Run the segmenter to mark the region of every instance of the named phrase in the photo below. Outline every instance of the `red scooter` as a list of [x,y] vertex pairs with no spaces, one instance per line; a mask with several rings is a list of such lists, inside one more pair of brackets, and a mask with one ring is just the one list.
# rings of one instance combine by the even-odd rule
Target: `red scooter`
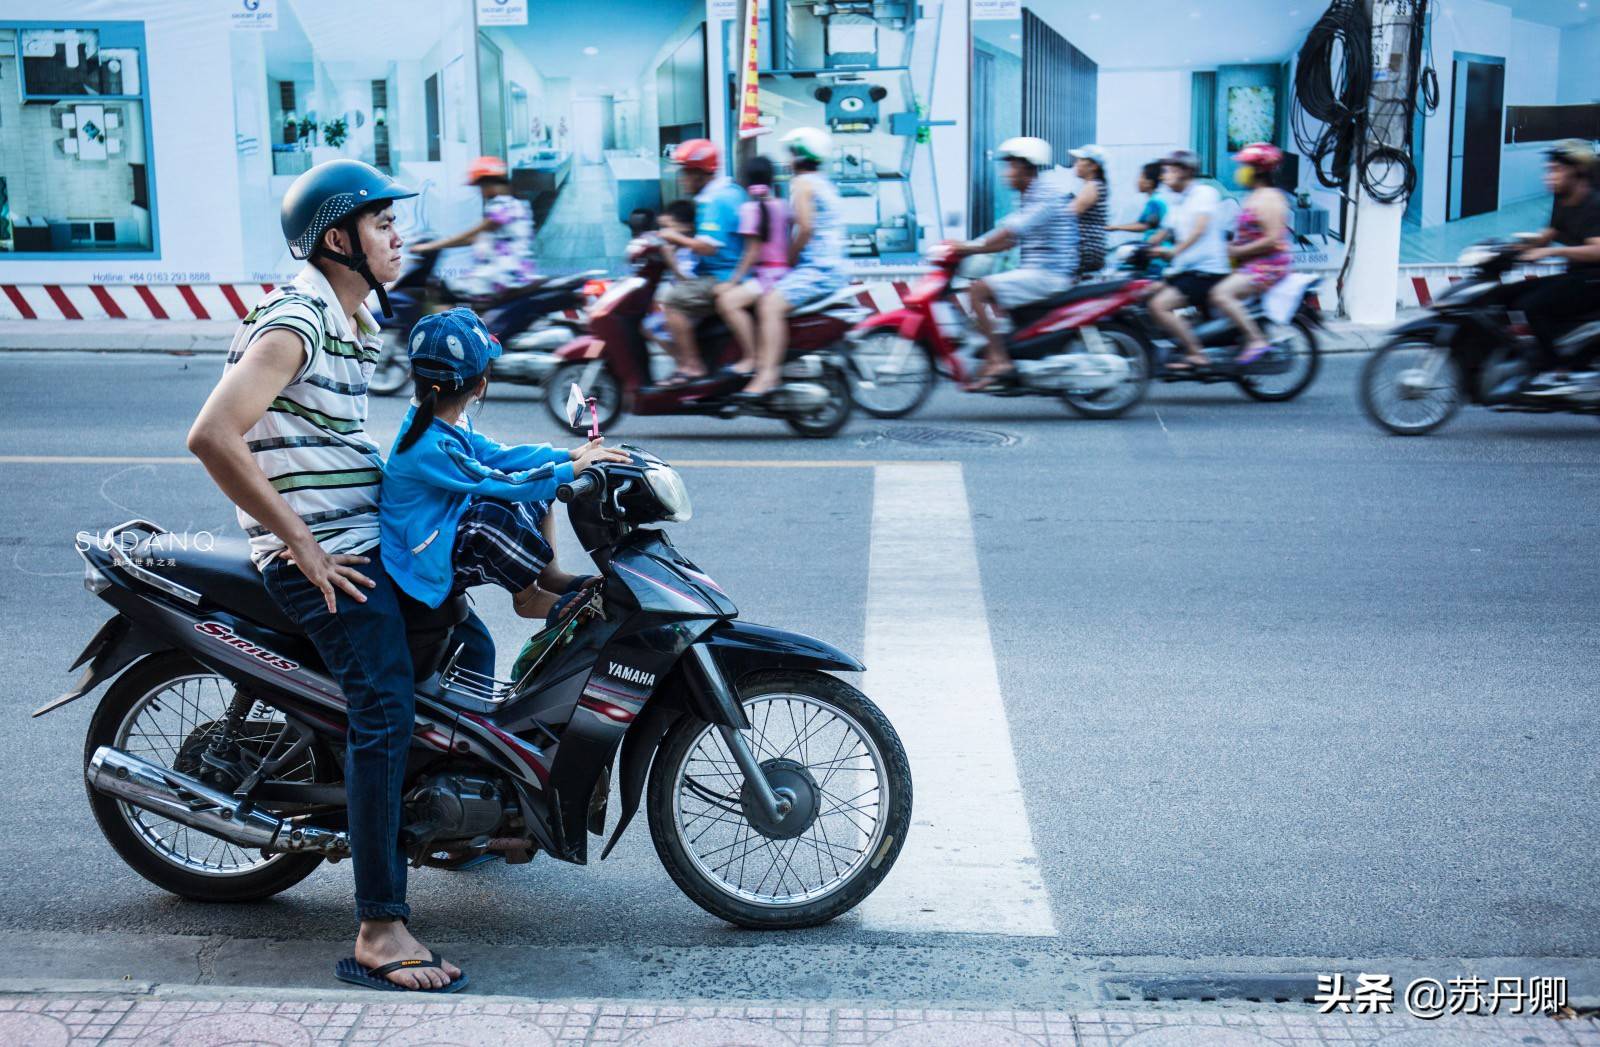
[[[1052,298],[1013,310],[1006,345],[1016,367],[1014,378],[988,395],[1058,397],[1070,409],[1088,418],[1111,418],[1122,414],[1143,400],[1153,372],[1144,338],[1115,315],[1141,299],[1152,283],[1145,279],[1120,279],[1076,286]],[[865,319],[850,332],[848,354],[852,393],[862,409],[877,417],[892,418],[910,415],[928,399],[938,373],[963,383],[968,370],[960,355],[964,348],[980,354],[984,345],[962,309],[954,304],[953,283],[962,259],[942,244],[928,255],[934,269],[904,295],[902,308]],[[942,324],[935,310],[942,302],[948,318]]]
[[850,293],[843,292],[790,313],[790,345],[783,371],[784,384],[756,402],[738,397],[750,377],[728,368],[740,356],[733,335],[719,317],[709,318],[698,325],[695,338],[709,375],[682,384],[660,385],[652,375],[650,341],[644,328],[666,267],[659,238],[644,235],[628,245],[633,274],[611,286],[589,311],[589,330],[554,353],[562,362],[547,384],[546,406],[554,420],[565,426],[565,390],[574,382],[595,399],[599,427],[610,430],[626,410],[639,415],[708,415],[728,419],[744,414],[781,419],[802,436],[822,438],[836,434],[849,419],[853,404],[841,348],[852,325],[868,314]]

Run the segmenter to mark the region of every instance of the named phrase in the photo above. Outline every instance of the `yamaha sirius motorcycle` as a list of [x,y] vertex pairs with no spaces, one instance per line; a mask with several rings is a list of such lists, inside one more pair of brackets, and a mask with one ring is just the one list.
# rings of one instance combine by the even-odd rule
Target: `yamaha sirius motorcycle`
[[[557,494],[603,576],[525,646],[509,680],[482,677],[459,666],[449,637],[468,612],[462,595],[409,617],[408,639],[416,671],[416,718],[404,790],[403,847],[414,865],[459,869],[498,858],[520,864],[541,850],[565,862],[586,863],[590,842],[605,833],[612,767],[616,765],[621,806],[601,858],[614,847],[647,792],[648,825],[658,856],[684,894],[716,917],[752,928],[799,928],[825,923],[861,902],[887,875],[903,845],[913,803],[909,764],[893,725],[865,695],[830,672],[863,670],[859,661],[824,642],[739,620],[732,599],[652,525],[689,519],[690,501],[678,473],[645,450],[627,447],[632,461],[587,469]],[[108,842],[135,871],[164,890],[198,900],[245,901],[273,896],[349,853],[342,765],[346,704],[302,631],[275,607],[240,539],[205,541],[134,519],[101,536],[79,532],[86,587],[116,609],[73,665],[89,664],[75,687],[33,714],[50,713],[116,677],[94,713],[84,751],[89,803]]]

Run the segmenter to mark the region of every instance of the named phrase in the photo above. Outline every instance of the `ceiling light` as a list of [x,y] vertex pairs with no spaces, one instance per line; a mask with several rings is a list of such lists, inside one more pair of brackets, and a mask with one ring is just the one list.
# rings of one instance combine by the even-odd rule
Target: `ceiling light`
[[588,46],[583,49],[583,53],[588,56],[594,56],[598,54],[598,48],[592,46]]
[[1010,36],[1010,40],[1020,40],[1022,35],[1013,32]]
[[1201,12],[1194,10],[1189,13],[1189,17],[1192,19],[1199,19],[1202,17]]
[[1097,21],[1101,20],[1102,16],[1099,12],[1094,12],[1089,15],[1090,21]]

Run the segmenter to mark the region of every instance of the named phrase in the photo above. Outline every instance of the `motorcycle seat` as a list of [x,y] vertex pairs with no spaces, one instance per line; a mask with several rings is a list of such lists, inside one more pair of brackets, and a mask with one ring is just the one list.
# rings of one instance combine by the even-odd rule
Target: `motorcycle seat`
[[1104,296],[1118,292],[1127,287],[1132,281],[1128,277],[1111,280],[1079,284],[1061,293],[1039,301],[1025,304],[1017,307],[1011,311],[1013,323],[1019,327],[1028,325],[1059,308],[1080,301]]
[[242,538],[163,534],[139,542],[129,554],[134,561],[151,560],[157,564],[146,569],[201,594],[207,603],[273,630],[293,635],[303,635],[303,629],[279,609],[264,586],[261,574],[250,560],[248,540]]

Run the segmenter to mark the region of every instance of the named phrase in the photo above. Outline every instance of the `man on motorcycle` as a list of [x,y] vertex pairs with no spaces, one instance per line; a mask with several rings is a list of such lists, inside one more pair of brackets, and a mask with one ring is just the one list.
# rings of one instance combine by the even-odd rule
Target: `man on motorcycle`
[[[507,164],[496,156],[482,156],[468,166],[466,183],[479,189],[483,204],[483,217],[478,223],[449,237],[414,245],[412,251],[417,254],[426,254],[471,244],[473,251],[473,268],[465,278],[452,283],[452,289],[465,297],[489,298],[525,287],[537,278],[533,251],[534,221],[531,205],[513,194]],[[505,329],[507,325],[502,322],[496,329]]]
[[975,322],[987,340],[986,361],[967,390],[986,392],[1010,383],[1014,367],[999,330],[999,313],[1062,293],[1070,287],[1079,265],[1077,221],[1062,192],[1042,182],[1041,172],[1052,165],[1051,145],[1040,138],[1018,137],[1001,143],[998,158],[1005,162],[1007,183],[1019,194],[1018,205],[994,230],[976,240],[949,245],[955,256],[1001,252],[1018,245],[1020,257],[1016,268],[984,277],[970,284],[969,295]]
[[[1563,258],[1567,265],[1565,273],[1523,282],[1509,306],[1524,313],[1538,341],[1537,375],[1526,389],[1528,396],[1558,396],[1600,388],[1600,375],[1590,375],[1579,382],[1561,368],[1554,343],[1566,321],[1600,308],[1600,189],[1595,188],[1596,158],[1588,143],[1574,140],[1560,143],[1546,152],[1545,184],[1554,197],[1550,224],[1532,237],[1530,247],[1520,257],[1529,262]],[[1586,361],[1571,361],[1576,368]]]
[[[284,614],[299,623],[340,687],[348,707],[346,790],[359,931],[354,960],[370,974],[408,990],[442,990],[462,977],[458,968],[434,956],[407,928],[406,861],[399,844],[403,783],[414,718],[413,672],[399,598],[378,557],[381,456],[364,429],[367,410],[366,381],[383,343],[363,300],[399,275],[402,259],[392,202],[416,195],[376,169],[353,159],[322,162],[294,180],[282,202],[281,225],[293,256],[309,262],[295,279],[269,293],[240,323],[220,379],[191,427],[187,444],[237,510],[267,591]],[[477,671],[494,671],[493,641],[474,615],[456,631]]]
[[1185,360],[1167,365],[1177,370],[1209,365],[1201,344],[1178,310],[1189,304],[1208,314],[1212,289],[1231,273],[1219,210],[1221,198],[1217,188],[1197,182],[1199,158],[1190,150],[1177,150],[1162,161],[1164,178],[1169,192],[1169,219],[1177,242],[1171,247],[1153,248],[1152,256],[1170,260],[1163,286],[1148,303],[1153,318],[1175,338],[1185,352]]
[[738,235],[740,207],[747,197],[740,185],[721,174],[720,149],[708,139],[693,139],[676,146],[671,161],[678,166],[680,185],[695,202],[695,227],[692,234],[662,229],[660,236],[668,245],[689,250],[698,260],[694,276],[674,282],[659,298],[672,339],[671,350],[676,362],[677,378],[691,380],[707,374],[694,332],[697,324],[716,312],[716,288],[737,268],[744,248]]

